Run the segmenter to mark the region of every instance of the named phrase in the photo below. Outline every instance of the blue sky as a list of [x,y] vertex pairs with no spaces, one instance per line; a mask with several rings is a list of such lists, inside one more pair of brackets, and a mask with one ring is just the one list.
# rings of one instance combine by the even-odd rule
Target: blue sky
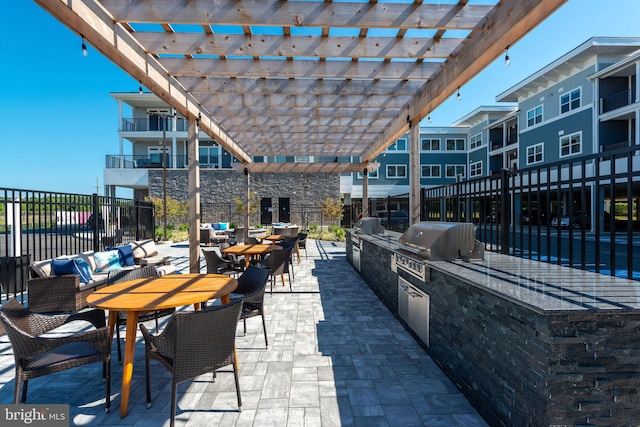
[[[0,39],[8,41],[0,52],[0,76],[3,86],[0,96],[0,113],[5,127],[0,134],[1,159],[0,164],[0,187],[85,194],[103,193],[102,176],[106,155],[118,153],[117,118],[117,104],[109,94],[113,92],[137,91],[139,84],[89,45],[89,56],[81,56],[81,39],[32,1],[19,0],[5,3],[0,20]],[[453,97],[431,113],[432,123],[422,122],[423,126],[447,126],[482,105],[496,105],[495,97],[593,36],[640,37],[640,0],[570,0],[510,49],[511,65],[505,68],[503,57],[497,60],[461,89],[462,100],[458,101]],[[118,192],[123,196],[131,196],[126,192]]]

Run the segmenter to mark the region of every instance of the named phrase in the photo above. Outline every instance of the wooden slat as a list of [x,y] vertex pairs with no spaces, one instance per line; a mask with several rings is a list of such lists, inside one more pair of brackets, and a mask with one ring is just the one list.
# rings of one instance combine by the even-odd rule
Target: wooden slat
[[358,80],[336,79],[327,80],[307,79],[284,79],[271,77],[265,78],[241,78],[196,76],[178,76],[177,80],[191,93],[206,93],[269,94],[273,93],[284,94],[347,95],[377,95],[414,96],[422,88],[425,83],[421,81],[395,80]]
[[195,96],[203,107],[207,108],[220,106],[235,107],[262,107],[273,108],[282,107],[297,108],[304,107],[327,108],[376,108],[380,109],[389,108],[397,109],[405,107],[412,98],[405,96],[362,95],[358,96],[354,95],[345,96],[315,95],[245,94],[214,94],[199,94]]
[[424,81],[433,78],[442,67],[440,62],[418,64],[414,63],[400,62],[387,63],[375,61],[350,62],[344,61],[278,60],[263,60],[200,58],[186,59],[171,57],[160,57],[160,62],[172,76],[199,76],[226,77],[231,75],[241,78],[258,78],[265,77],[317,79],[322,78],[379,79],[415,79]]
[[134,2],[127,0],[104,0],[100,2],[114,15],[114,19],[119,22],[150,23],[198,24],[254,26],[294,26],[340,28],[396,28],[405,29],[422,28],[467,30],[472,29],[491,11],[492,6],[478,5],[470,5],[460,9],[456,4],[399,4],[385,3],[379,4],[351,2],[346,3],[288,2],[273,0],[245,0],[221,2],[206,0],[141,0]]
[[337,118],[344,117],[367,118],[396,118],[402,109],[385,109],[355,108],[312,108],[314,107],[292,109],[287,107],[279,108],[253,107],[214,107],[209,110],[211,114],[222,122],[224,117],[249,116],[278,117],[333,117]]
[[466,39],[460,38],[445,38],[437,41],[430,38],[364,37],[346,37],[336,36],[317,39],[308,37],[257,35],[252,35],[177,33],[137,32],[133,35],[145,48],[147,52],[161,55],[166,54],[215,55],[299,57],[390,58],[446,58]]

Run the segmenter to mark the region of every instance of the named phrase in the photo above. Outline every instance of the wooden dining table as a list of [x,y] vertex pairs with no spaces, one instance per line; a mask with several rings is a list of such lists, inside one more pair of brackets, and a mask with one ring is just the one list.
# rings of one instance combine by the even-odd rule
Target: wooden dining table
[[238,285],[237,280],[226,275],[214,274],[172,274],[164,276],[138,279],[112,285],[102,288],[87,296],[87,302],[90,306],[108,311],[110,334],[111,340],[117,323],[118,313],[122,311],[127,312],[126,333],[123,366],[120,417],[126,417],[128,410],[128,404],[133,368],[134,354],[138,324],[138,314],[146,312],[184,306],[192,304],[196,310],[200,309],[200,304],[211,299],[220,298],[223,304],[228,303],[230,299],[229,295]]
[[271,235],[262,237],[261,238],[264,243],[265,240],[270,242],[271,243],[275,243],[284,240],[285,236],[283,235]]
[[234,245],[223,249],[223,254],[226,255],[233,254],[237,256],[244,255],[246,260],[246,266],[250,266],[249,265],[252,259],[258,256],[262,256],[267,254],[274,250],[280,250],[283,248],[281,246],[272,244],[246,244],[242,245]]

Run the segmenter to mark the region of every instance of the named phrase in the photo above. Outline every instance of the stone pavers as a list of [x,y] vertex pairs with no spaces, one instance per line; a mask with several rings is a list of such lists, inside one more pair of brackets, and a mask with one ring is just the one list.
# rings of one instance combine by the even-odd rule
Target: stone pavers
[[[308,258],[302,253],[302,263],[294,265],[293,293],[277,282],[272,293],[265,296],[269,349],[265,348],[260,317],[248,319],[246,337],[239,323],[236,344],[239,358],[243,411],[238,413],[231,368],[220,370],[215,383],[208,374],[179,385],[176,425],[195,426],[417,426],[482,426],[487,425],[456,388],[361,279],[356,271],[346,262],[344,244],[307,240]],[[28,403],[70,403],[71,425],[167,426],[170,408],[170,378],[165,369],[152,362],[152,407],[147,409],[144,385],[144,348],[139,333],[128,416],[123,419],[119,418],[119,397],[122,365],[117,362],[117,346],[113,346],[112,377],[112,407],[110,415],[104,413],[104,386],[99,363],[30,381]],[[12,351],[5,335],[0,340],[0,403],[12,403],[14,364]],[[188,272],[188,248],[186,244],[158,245],[162,255],[169,255],[179,271]]]

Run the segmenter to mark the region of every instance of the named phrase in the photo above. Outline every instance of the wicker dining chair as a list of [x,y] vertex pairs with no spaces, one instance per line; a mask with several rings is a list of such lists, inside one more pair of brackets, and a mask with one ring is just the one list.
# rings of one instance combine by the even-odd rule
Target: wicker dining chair
[[[107,283],[109,285],[137,279],[150,278],[160,276],[155,266],[146,266],[130,270],[122,270],[110,271],[108,276]],[[158,319],[170,315],[175,312],[175,308],[168,308],[139,314],[138,319],[138,323],[155,320],[155,325],[157,331],[158,327]],[[122,361],[121,345],[119,328],[126,325],[127,317],[127,313],[123,311],[118,313],[116,324],[116,336],[118,355],[118,361]]]
[[202,249],[205,259],[206,267],[207,274],[219,274],[232,275],[242,270],[240,270],[235,268],[231,260],[227,260],[222,258],[221,254],[218,248],[212,248],[208,249]]
[[238,298],[225,305],[213,306],[197,311],[181,311],[174,314],[163,331],[158,335],[153,335],[142,323],[140,327],[145,341],[145,362],[147,406],[151,406],[150,360],[155,359],[172,373],[172,393],[170,427],[175,425],[177,384],[213,371],[215,379],[216,370],[229,365],[233,365],[239,412],[242,407],[237,361],[235,355],[235,334],[243,304],[242,299]]
[[292,292],[291,276],[288,269],[290,262],[292,247],[272,251],[267,258],[264,259],[261,263],[263,266],[269,269],[270,281],[270,293],[272,293],[274,281],[276,276],[280,276],[282,281],[283,286],[285,285],[284,280],[284,274],[288,274],[289,278],[290,289]]
[[[29,380],[95,362],[103,362],[103,377],[106,383],[105,402],[105,412],[110,412],[110,375],[111,345],[109,329],[106,325],[104,310],[88,310],[74,313],[58,314],[43,314],[31,312],[20,304],[15,298],[11,298],[0,308],[0,321],[9,339],[14,353],[15,367],[14,404],[18,404],[21,384],[23,385],[21,402],[25,404]],[[43,336],[45,333],[71,322],[81,320],[91,323],[96,329],[63,336]]]
[[237,278],[238,284],[237,288],[233,291],[232,296],[237,295],[243,297],[243,305],[240,319],[243,320],[244,334],[245,336],[247,329],[245,320],[252,317],[261,316],[264,336],[265,340],[265,346],[268,347],[268,342],[264,312],[264,295],[267,282],[269,278],[269,270],[267,269],[254,266],[248,266],[244,272]]
[[298,234],[298,248],[300,249],[304,249],[305,255],[305,259],[308,259],[307,250],[306,251],[306,246],[308,235],[308,233],[302,233],[302,232]]

